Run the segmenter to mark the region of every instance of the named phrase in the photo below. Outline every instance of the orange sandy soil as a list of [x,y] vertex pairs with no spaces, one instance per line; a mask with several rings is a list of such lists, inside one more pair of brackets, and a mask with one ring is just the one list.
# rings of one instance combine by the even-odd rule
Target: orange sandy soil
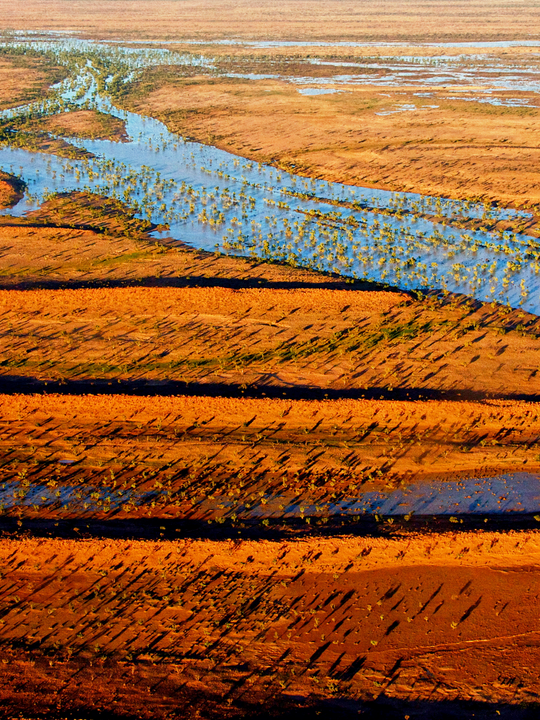
[[125,141],[127,137],[125,130],[125,125],[122,120],[100,112],[91,110],[81,110],[53,116],[40,124],[49,132],[69,137],[80,137],[94,139],[107,139],[117,141]]
[[108,380],[178,382],[282,388],[302,394],[318,387],[343,396],[366,391],[406,396],[406,391],[426,393],[426,397],[492,397],[536,399],[540,394],[540,379],[537,372],[540,356],[540,323],[534,316],[472,303],[441,303],[438,299],[414,301],[399,293],[323,289],[152,288],[133,287],[62,290],[0,291],[0,311],[3,329],[0,333],[0,374],[46,380]]
[[50,64],[46,59],[28,56],[17,56],[1,55],[0,60],[0,110],[12,107],[38,99],[45,96],[49,87],[65,77],[65,69]]
[[9,208],[16,204],[23,197],[24,184],[19,180],[13,176],[4,172],[0,171],[0,209]]
[[68,30],[100,37],[153,38],[169,39],[190,38],[210,39],[223,37],[320,40],[406,40],[529,39],[540,32],[540,11],[536,3],[526,0],[517,0],[511,3],[500,0],[463,0],[456,2],[433,0],[411,4],[408,0],[391,0],[383,5],[375,0],[284,0],[277,5],[271,0],[240,0],[232,5],[224,0],[99,0],[90,6],[85,0],[29,0],[23,4],[1,0],[0,5],[0,29]]
[[[540,202],[538,163],[540,149],[539,110],[535,108],[508,108],[452,99],[460,90],[430,87],[435,97],[419,98],[413,93],[426,91],[426,87],[370,87],[334,86],[341,91],[330,95],[304,96],[299,94],[296,86],[284,81],[218,79],[206,77],[184,78],[176,72],[148,72],[120,101],[132,110],[157,117],[167,124],[170,130],[260,162],[270,163],[302,175],[351,184],[465,199],[480,198],[506,206],[533,206]],[[237,72],[268,72],[290,74],[286,60],[281,67],[236,68]],[[404,104],[416,105],[416,111],[378,115]],[[301,75],[312,76],[314,66],[303,68]],[[324,75],[330,75],[328,67],[318,66]],[[339,68],[341,74],[350,68]]]
[[91,716],[157,718],[284,717],[278,709],[297,707],[301,717],[431,718],[436,717],[535,717],[539,697],[536,667],[540,659],[538,600],[540,593],[540,542],[538,532],[500,534],[490,532],[384,538],[334,538],[288,542],[211,541],[131,542],[119,541],[1,540],[0,549],[2,561],[0,647],[1,700],[5,717],[71,717]]
[[[148,468],[174,491],[174,501],[159,505],[166,516],[202,517],[192,504],[216,487],[217,494],[243,499],[238,468],[257,492],[278,492],[313,500],[349,497],[360,484],[392,487],[403,481],[538,468],[538,421],[535,402],[540,393],[537,374],[540,328],[537,318],[523,312],[452,297],[416,299],[404,293],[287,267],[156,244],[146,233],[150,225],[122,213],[120,203],[79,195],[52,200],[31,216],[0,228],[3,268],[0,295],[0,381],[5,392],[67,391],[69,399],[3,398],[4,478],[43,481],[53,468],[63,482],[109,483],[109,472],[142,492],[155,486],[140,469]],[[118,409],[121,396],[81,401],[78,393],[112,391],[172,395],[181,392],[206,398],[122,399],[138,408],[126,415]],[[76,461],[74,468],[57,466],[65,458]],[[71,408],[82,408],[73,418]],[[149,411],[140,416],[142,403]]]
[[[536,403],[492,401],[482,403],[429,401],[419,402],[362,400],[314,401],[212,397],[137,397],[122,395],[53,395],[0,395],[0,483],[14,483],[11,509],[6,511],[11,518],[44,519],[74,518],[127,520],[138,517],[227,522],[241,529],[248,507],[257,506],[265,514],[281,522],[288,504],[321,505],[316,517],[327,516],[324,504],[348,500],[365,491],[386,491],[424,481],[443,481],[448,478],[482,478],[521,470],[539,472],[540,411]],[[27,492],[35,483],[58,492],[59,501],[44,508],[25,502]],[[72,500],[65,502],[59,497],[63,487],[74,488]],[[89,502],[75,492],[89,490],[96,493]],[[118,505],[106,497],[120,492]],[[156,494],[145,500],[137,499],[141,492]],[[220,528],[207,526],[207,533]]]

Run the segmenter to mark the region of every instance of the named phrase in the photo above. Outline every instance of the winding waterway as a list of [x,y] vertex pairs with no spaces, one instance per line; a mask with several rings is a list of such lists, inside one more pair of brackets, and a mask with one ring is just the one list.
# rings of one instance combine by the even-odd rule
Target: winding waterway
[[530,217],[526,212],[490,207],[483,204],[362,188],[305,178],[241,158],[213,147],[188,141],[172,133],[160,121],[131,113],[114,106],[107,91],[116,75],[96,66],[95,57],[102,56],[110,68],[116,61],[125,78],[152,64],[209,63],[204,59],[171,52],[165,49],[118,48],[73,39],[57,41],[33,41],[26,44],[36,50],[51,53],[71,68],[73,75],[57,87],[55,100],[4,112],[3,117],[32,113],[42,115],[64,109],[87,107],[109,113],[124,120],[129,142],[68,138],[70,142],[88,151],[93,157],[73,160],[0,145],[0,169],[20,175],[27,184],[27,192],[21,203],[5,213],[20,215],[38,207],[51,193],[87,190],[122,199],[136,210],[137,215],[169,227],[162,235],[194,247],[287,262],[356,278],[363,278],[406,289],[439,289],[458,292],[483,300],[496,300],[540,314],[540,247],[536,238],[514,233],[464,229],[455,226],[471,220],[518,220]]

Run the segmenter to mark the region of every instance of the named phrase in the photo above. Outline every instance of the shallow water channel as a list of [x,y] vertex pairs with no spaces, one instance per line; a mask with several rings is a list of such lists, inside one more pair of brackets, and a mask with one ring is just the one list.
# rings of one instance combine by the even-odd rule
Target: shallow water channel
[[[394,193],[305,178],[246,160],[216,148],[188,141],[170,132],[161,122],[119,109],[112,104],[106,90],[112,76],[106,77],[98,93],[99,74],[91,60],[78,64],[75,76],[56,87],[57,96],[68,108],[85,107],[100,109],[124,120],[129,142],[77,139],[68,140],[95,155],[92,159],[72,160],[0,145],[0,168],[20,175],[29,186],[25,198],[14,208],[4,212],[20,215],[39,206],[43,199],[58,191],[88,190],[119,198],[135,208],[138,215],[169,227],[163,235],[199,248],[282,261],[357,278],[364,278],[407,289],[434,288],[464,293],[486,301],[494,299],[538,313],[540,309],[539,287],[540,249],[537,239],[508,232],[460,229],[453,224],[472,219],[528,219],[528,213],[411,193]],[[167,61],[162,49],[155,56],[148,51],[128,48],[121,58],[127,75],[146,65]],[[53,102],[4,112],[4,116],[27,112],[52,113],[56,107]],[[89,44],[70,39],[67,55],[76,47],[80,56]],[[89,51],[108,53],[107,47],[93,44]],[[192,62],[192,58],[177,57],[177,62]]]
[[[520,472],[490,477],[433,482],[411,483],[407,487],[385,492],[374,491],[360,492],[357,496],[329,502],[313,502],[306,498],[301,499],[282,495],[262,495],[256,500],[247,503],[239,499],[233,503],[229,498],[217,496],[200,500],[193,504],[185,504],[186,519],[233,519],[246,520],[316,518],[379,516],[387,517],[476,515],[527,514],[540,512],[540,475]],[[125,489],[71,484],[62,484],[52,487],[44,483],[28,483],[13,481],[0,484],[0,507],[2,511],[17,508],[51,509],[61,513],[87,514],[118,511],[125,506],[143,511],[164,501],[173,503],[176,495],[157,490],[143,492],[129,488]]]
[[[455,224],[469,220],[528,219],[528,213],[411,193],[394,193],[305,178],[246,160],[210,146],[188,141],[170,132],[161,122],[114,107],[106,89],[114,77],[100,78],[91,60],[78,64],[76,75],[57,86],[57,101],[6,111],[3,117],[31,112],[46,114],[58,111],[58,99],[69,109],[84,107],[100,109],[124,120],[129,141],[68,139],[94,156],[77,161],[0,145],[0,169],[20,175],[29,186],[25,198],[5,214],[21,215],[36,208],[52,193],[86,189],[122,200],[135,209],[137,215],[168,226],[168,230],[154,233],[198,248],[276,260],[407,288],[432,288],[461,292],[483,300],[496,299],[540,314],[539,272],[540,250],[537,239],[523,235],[461,229]],[[232,517],[249,519],[381,515],[385,516],[523,513],[540,512],[540,477],[525,472],[494,477],[416,484],[390,492],[366,492],[330,503],[316,503],[291,497],[267,495],[253,504],[206,498],[192,508],[199,518]],[[0,487],[0,508],[7,509],[23,506],[44,507],[91,513],[118,509],[127,503],[140,508],[162,499],[159,494],[65,485],[53,488],[45,484],[12,483]],[[170,59],[162,49],[157,55],[130,48],[125,71],[136,73],[139,67]],[[66,52],[85,51],[85,44],[72,39]],[[193,62],[179,56],[176,62]]]

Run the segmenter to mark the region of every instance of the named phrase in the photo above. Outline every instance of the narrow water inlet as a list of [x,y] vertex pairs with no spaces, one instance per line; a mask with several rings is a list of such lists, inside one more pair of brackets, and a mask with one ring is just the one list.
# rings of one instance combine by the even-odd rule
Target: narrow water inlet
[[370,491],[332,501],[314,501],[307,496],[300,498],[288,495],[258,493],[256,498],[249,501],[240,494],[232,501],[230,496],[221,496],[217,493],[211,497],[197,498],[193,505],[183,492],[179,503],[176,491],[151,490],[142,492],[133,487],[125,489],[81,484],[58,484],[54,487],[44,483],[9,481],[0,485],[0,508],[3,512],[18,508],[49,509],[58,512],[87,514],[116,512],[123,508],[128,511],[145,511],[152,507],[177,507],[179,523],[183,518],[256,520],[273,519],[318,518],[341,516],[437,516],[525,514],[540,512],[540,474],[517,472],[488,477],[432,482],[417,482],[388,492]]
[[401,516],[412,515],[446,516],[451,515],[522,513],[540,512],[540,475],[522,472],[489,477],[445,481],[412,483],[404,487],[387,492],[371,491],[360,493],[357,497],[345,498],[332,502],[311,503],[307,501],[292,501],[283,496],[266,496],[263,503],[243,509],[242,513],[251,518],[276,517],[284,518],[365,515]]
[[[129,80],[143,67],[171,62],[200,64],[209,60],[169,54],[167,50],[111,46],[74,39],[27,43],[29,47],[54,53],[76,74],[56,87],[56,100],[3,112],[3,118],[31,112],[48,115],[63,109],[86,107],[108,113],[124,120],[130,142],[68,138],[69,142],[95,155],[92,159],[72,160],[1,145],[0,169],[22,176],[29,189],[24,199],[3,214],[23,215],[55,192],[89,191],[120,199],[135,210],[137,215],[169,227],[162,235],[197,248],[288,263],[348,277],[380,282],[404,289],[433,289],[461,293],[486,301],[496,300],[540,315],[540,244],[537,238],[517,233],[462,228],[463,223],[527,222],[532,216],[529,212],[488,206],[481,203],[364,188],[306,178],[235,156],[214,147],[184,140],[158,121],[114,107],[107,90],[114,77],[107,66],[119,62]],[[107,70],[100,69],[85,53],[102,54]]]

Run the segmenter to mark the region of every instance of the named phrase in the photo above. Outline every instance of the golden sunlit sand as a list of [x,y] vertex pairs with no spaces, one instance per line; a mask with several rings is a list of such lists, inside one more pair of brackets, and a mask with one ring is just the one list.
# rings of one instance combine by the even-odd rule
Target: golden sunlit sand
[[[1,118],[0,149],[14,152],[0,169],[0,716],[10,719],[141,718],[180,719],[269,718],[535,718],[538,714],[540,555],[540,323],[524,292],[514,304],[437,287],[355,279],[330,259],[324,269],[287,257],[258,256],[239,230],[234,242],[220,246],[226,212],[233,207],[232,228],[245,229],[256,201],[222,169],[218,181],[232,185],[220,196],[199,190],[218,164],[193,165],[200,183],[176,188],[189,210],[180,236],[167,212],[165,145],[152,137],[156,168],[141,168],[137,179],[155,194],[140,207],[120,176],[131,172],[126,159],[101,187],[71,180],[111,146],[129,151],[129,118],[118,107],[158,119],[183,137],[301,177],[437,196],[438,206],[375,208],[383,225],[412,213],[442,233],[453,226],[481,238],[468,248],[470,263],[492,250],[478,281],[498,282],[498,259],[525,271],[537,267],[538,167],[537,89],[533,89],[539,27],[539,9],[531,2],[407,3],[308,1],[295,3],[144,0],[5,3],[0,0],[0,27],[6,32],[0,62],[1,109],[32,103],[30,111]],[[265,196],[267,217],[298,200],[299,214],[336,233],[354,203],[336,200],[331,212],[306,210],[302,203],[326,201],[304,186],[304,194]],[[93,84],[66,86],[70,101],[55,96],[57,84],[78,70],[77,37],[110,42],[106,50],[85,46]],[[462,200],[470,215],[445,214],[439,199]],[[211,222],[217,245],[195,246],[194,237]],[[283,235],[291,249],[304,230],[286,220]],[[147,60],[127,74],[124,48]],[[455,276],[469,269],[447,240],[443,252],[456,253]],[[462,61],[463,87],[444,73]],[[163,47],[183,55],[173,63],[159,55]],[[58,181],[57,158],[74,165]],[[98,91],[112,100],[114,108],[94,102]],[[426,263],[419,250],[403,267]],[[48,174],[52,186],[40,190],[40,174]],[[48,158],[30,178],[28,170]]]

